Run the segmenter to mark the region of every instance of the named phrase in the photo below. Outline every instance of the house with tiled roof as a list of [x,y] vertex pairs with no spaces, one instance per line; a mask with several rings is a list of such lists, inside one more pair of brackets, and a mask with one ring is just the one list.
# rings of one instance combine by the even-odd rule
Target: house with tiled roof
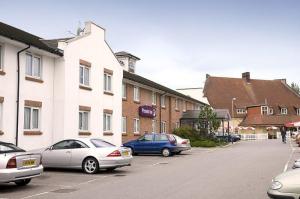
[[230,125],[231,129],[236,132],[240,129],[244,129],[248,127],[255,133],[267,133],[267,129],[271,127],[279,127],[289,122],[300,121],[300,96],[290,88],[285,79],[266,80],[254,79],[250,79],[250,72],[242,73],[242,78],[215,77],[208,75],[205,84],[203,93],[212,107],[216,109],[228,109],[232,118]]

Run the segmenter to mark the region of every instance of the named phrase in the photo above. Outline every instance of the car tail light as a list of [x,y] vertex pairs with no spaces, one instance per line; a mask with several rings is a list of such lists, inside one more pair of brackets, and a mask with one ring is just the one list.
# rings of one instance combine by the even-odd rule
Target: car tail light
[[111,153],[106,157],[117,157],[121,156],[121,154],[119,150],[115,150],[115,151]]
[[8,169],[13,168],[17,168],[17,166],[16,157],[14,157],[10,159],[7,164],[6,168]]
[[185,140],[181,143],[183,144],[187,144],[188,143],[187,140]]

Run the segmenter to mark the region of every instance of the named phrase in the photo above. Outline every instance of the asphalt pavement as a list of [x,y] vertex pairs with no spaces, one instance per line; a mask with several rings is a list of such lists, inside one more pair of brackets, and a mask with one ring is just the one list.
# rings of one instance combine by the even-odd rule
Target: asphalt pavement
[[205,149],[199,148],[193,150],[176,156],[165,158],[158,156],[136,156],[131,167],[122,168],[112,172],[102,171],[95,175],[86,175],[80,171],[60,170],[48,170],[39,178],[34,179],[31,184],[25,187],[17,187],[13,184],[0,184],[0,198],[41,198],[45,199],[68,198],[72,199],[79,198],[132,199],[183,199],[254,199],[267,199],[266,192],[270,184],[272,177],[290,168],[292,161],[299,155],[298,148],[289,143],[283,144],[278,140],[263,140],[261,141],[244,141],[222,148]]

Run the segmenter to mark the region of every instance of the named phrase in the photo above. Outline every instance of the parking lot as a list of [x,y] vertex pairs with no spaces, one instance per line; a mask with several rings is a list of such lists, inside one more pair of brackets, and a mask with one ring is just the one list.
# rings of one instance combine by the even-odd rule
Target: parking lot
[[[17,187],[13,184],[0,184],[0,198],[83,198],[87,197],[104,198],[187,198],[207,198],[211,199],[218,198],[252,198],[261,199],[266,198],[266,191],[273,176],[281,172],[290,156],[291,149],[289,144],[283,144],[278,140],[266,140],[264,141],[255,141],[243,142],[223,148],[202,149],[200,148],[179,155],[166,158],[159,156],[135,156],[131,167],[125,167],[112,172],[102,171],[95,175],[88,175],[76,170],[46,170],[42,176],[33,180],[28,186],[22,187]],[[296,151],[290,159],[294,158],[298,152]]]

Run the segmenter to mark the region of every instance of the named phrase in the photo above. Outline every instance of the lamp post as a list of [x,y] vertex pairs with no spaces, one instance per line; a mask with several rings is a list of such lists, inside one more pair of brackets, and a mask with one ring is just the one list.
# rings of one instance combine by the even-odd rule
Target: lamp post
[[[234,111],[233,104],[236,99],[235,97],[233,98],[232,99],[232,105],[231,109],[232,107],[231,120],[234,116]],[[232,129],[234,129],[233,119],[232,122]],[[228,134],[229,132],[229,125],[228,127]]]

